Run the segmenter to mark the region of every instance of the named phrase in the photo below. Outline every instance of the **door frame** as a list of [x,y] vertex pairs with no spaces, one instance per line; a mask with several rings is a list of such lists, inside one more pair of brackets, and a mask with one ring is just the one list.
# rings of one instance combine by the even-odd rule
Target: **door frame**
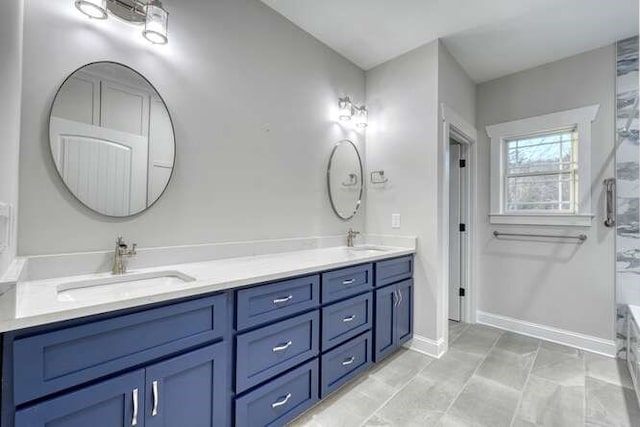
[[439,191],[442,196],[441,203],[441,229],[443,234],[440,240],[441,266],[443,289],[441,319],[444,331],[445,342],[448,346],[449,296],[449,225],[450,211],[449,207],[450,177],[450,140],[453,136],[458,142],[466,144],[466,159],[468,171],[465,178],[467,191],[466,200],[468,218],[467,225],[467,238],[464,246],[467,254],[466,261],[467,282],[465,287],[466,295],[462,302],[461,315],[461,321],[468,323],[476,323],[476,313],[477,299],[475,283],[476,274],[475,249],[476,239],[477,187],[477,130],[452,109],[443,103],[441,107],[442,134],[441,147],[441,167],[443,172]]

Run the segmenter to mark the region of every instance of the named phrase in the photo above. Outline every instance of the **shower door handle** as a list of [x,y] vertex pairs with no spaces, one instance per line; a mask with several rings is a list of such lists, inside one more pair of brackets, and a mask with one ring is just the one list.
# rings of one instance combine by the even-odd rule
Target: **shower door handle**
[[604,225],[607,227],[614,227],[616,223],[616,178],[609,178],[604,180],[605,191],[606,205],[606,209]]

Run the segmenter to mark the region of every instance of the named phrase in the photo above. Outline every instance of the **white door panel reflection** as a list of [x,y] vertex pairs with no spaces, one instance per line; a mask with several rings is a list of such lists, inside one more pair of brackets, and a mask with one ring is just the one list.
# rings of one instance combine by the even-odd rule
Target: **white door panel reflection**
[[69,190],[83,203],[106,215],[113,216],[126,216],[145,209],[147,202],[147,166],[148,138],[53,117],[50,124],[50,138],[56,166]]

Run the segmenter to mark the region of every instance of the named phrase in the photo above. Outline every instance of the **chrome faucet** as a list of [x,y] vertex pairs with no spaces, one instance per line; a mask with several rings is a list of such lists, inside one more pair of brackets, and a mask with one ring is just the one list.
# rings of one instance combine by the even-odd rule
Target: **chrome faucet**
[[347,235],[347,246],[349,247],[353,247],[354,245],[354,239],[361,233],[350,228]]
[[117,238],[114,256],[114,262],[112,272],[115,275],[121,275],[127,273],[127,258],[136,255],[136,243],[132,244],[130,249],[121,236]]

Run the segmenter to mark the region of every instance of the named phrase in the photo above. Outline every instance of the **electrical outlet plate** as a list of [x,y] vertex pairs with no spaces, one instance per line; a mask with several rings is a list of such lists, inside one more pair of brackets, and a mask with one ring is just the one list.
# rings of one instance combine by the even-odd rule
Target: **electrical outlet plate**
[[399,229],[400,227],[401,222],[401,218],[400,214],[392,214],[391,222],[392,222],[391,226],[395,229]]

